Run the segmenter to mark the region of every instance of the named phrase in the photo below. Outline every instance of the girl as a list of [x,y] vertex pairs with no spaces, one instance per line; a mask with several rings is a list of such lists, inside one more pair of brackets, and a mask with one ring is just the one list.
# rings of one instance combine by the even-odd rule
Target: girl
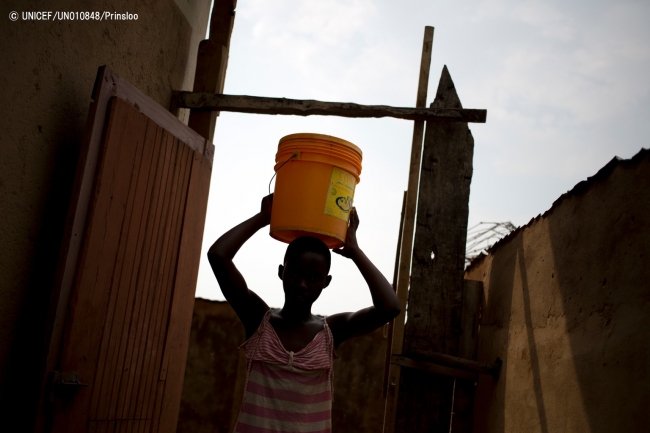
[[209,250],[208,259],[224,295],[244,325],[247,339],[243,346],[247,361],[247,376],[242,406],[234,432],[240,433],[308,432],[317,433],[331,433],[331,408],[333,393],[332,367],[336,356],[335,349],[345,340],[372,332],[398,315],[400,311],[400,304],[390,284],[358,246],[356,236],[359,220],[355,208],[351,209],[345,245],[334,252],[353,261],[367,283],[373,300],[373,306],[354,312],[339,313],[323,319],[312,314],[311,307],[331,281],[329,271],[331,258],[329,250],[321,240],[311,237],[302,237],[295,240],[287,247],[283,262],[278,269],[278,275],[282,282],[286,300],[282,309],[274,311],[257,295],[247,287],[245,280],[233,263],[234,256],[244,243],[256,232],[270,223],[273,194],[263,198],[260,212],[222,235]]

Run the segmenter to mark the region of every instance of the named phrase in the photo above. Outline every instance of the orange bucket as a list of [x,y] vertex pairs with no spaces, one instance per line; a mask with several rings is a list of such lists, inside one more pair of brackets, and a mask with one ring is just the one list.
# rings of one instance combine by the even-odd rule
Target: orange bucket
[[362,151],[355,145],[347,141],[336,137],[319,134],[302,133],[285,136],[280,140],[275,161],[276,180],[270,226],[270,236],[280,241],[288,243],[300,236],[312,236],[321,239],[330,248],[338,248],[344,245],[355,188],[360,179],[362,156]]

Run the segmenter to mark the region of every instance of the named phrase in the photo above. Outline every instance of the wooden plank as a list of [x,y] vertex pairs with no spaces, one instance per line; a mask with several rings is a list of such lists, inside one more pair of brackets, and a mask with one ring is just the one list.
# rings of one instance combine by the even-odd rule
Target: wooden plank
[[[164,381],[158,381],[160,382],[155,388],[155,393],[152,399],[152,406],[156,408],[160,407],[162,402],[165,385]],[[152,433],[158,433],[160,424],[160,412],[154,412],[153,417],[151,421],[151,426],[149,432]]]
[[[388,385],[389,373],[391,362],[393,333],[395,320],[391,320],[386,326],[387,326],[385,337],[387,337],[384,374],[383,389],[383,397],[386,398]],[[396,248],[395,263],[393,279],[392,284],[393,290],[397,291],[397,280],[399,268],[403,225],[407,194],[407,191],[404,191],[403,198],[402,208],[400,216],[400,223],[398,233],[398,240]]]
[[[471,360],[439,353],[437,354],[431,354],[427,356],[408,357],[401,355],[393,355],[393,358],[398,357],[411,359],[418,362],[424,362],[456,369],[473,373],[474,374],[483,374],[497,377],[500,370],[500,364],[496,363],[492,364],[479,362]],[[401,361],[397,364],[404,365]],[[465,376],[456,376],[460,378]]]
[[138,227],[135,241],[137,246],[137,254],[133,261],[134,265],[128,283],[131,290],[135,291],[135,296],[126,346],[126,353],[124,357],[123,377],[117,398],[117,407],[114,416],[119,419],[132,419],[128,414],[128,410],[131,406],[131,397],[135,380],[140,375],[144,348],[141,347],[142,335],[146,332],[147,296],[149,292],[140,285],[139,277],[144,264],[148,231],[149,218],[152,213],[151,207],[152,203],[151,197],[155,184],[158,143],[155,142],[158,126],[153,120],[147,119],[147,123],[142,164],[143,177],[138,179],[138,194],[135,199],[143,208]]
[[478,377],[478,373],[471,372],[434,363],[415,360],[407,357],[396,355],[391,356],[391,363],[405,367],[438,374],[450,377],[466,379],[475,381]]
[[[397,407],[397,420],[394,431],[401,433],[428,432],[437,432],[443,430],[434,430],[431,426],[436,424],[440,413],[445,413],[449,416],[446,421],[447,427],[446,433],[448,433],[452,401],[448,397],[452,395],[455,378],[452,377],[410,368],[401,368],[399,396]],[[405,413],[413,414],[412,418],[405,419],[401,416]]]
[[454,393],[452,415],[451,420],[450,433],[471,433],[473,429],[473,413],[475,392],[477,384],[477,380],[465,380],[457,379],[454,386]]
[[[165,235],[168,235],[168,228],[165,224],[163,216],[168,214],[166,210],[174,202],[170,200],[172,188],[174,188],[174,181],[172,171],[174,154],[172,149],[173,141],[170,134],[162,129],[157,139],[160,149],[158,168],[156,180],[157,189],[155,197],[155,211],[153,220],[150,224],[149,258],[146,264],[144,275],[141,286],[151,294],[153,304],[150,319],[151,323],[147,337],[145,372],[142,377],[144,383],[140,383],[136,401],[134,405],[134,417],[142,418],[151,417],[151,411],[147,410],[149,397],[147,393],[153,382],[157,378],[159,366],[157,339],[157,333],[160,328],[157,305],[160,299],[158,274],[161,269],[160,256]],[[164,286],[160,288],[164,293]]]
[[[109,103],[110,113],[107,122],[107,134],[103,146],[103,152],[100,166],[97,173],[97,179],[107,190],[111,190],[118,177],[115,173],[104,172],[103,167],[114,167],[119,161],[123,133],[128,119],[128,113],[121,104],[113,97]],[[82,253],[82,269],[88,267],[87,273],[95,277],[101,265],[102,247],[96,244],[107,238],[115,245],[119,240],[119,236],[111,236],[106,224],[95,222],[95,216],[107,221],[111,203],[100,194],[96,193],[93,201],[89,219],[94,220],[88,227],[87,239],[84,246],[88,249]],[[103,292],[106,298],[97,305],[106,303],[106,310],[102,313],[85,299],[93,293],[90,291],[84,292],[80,298],[74,299],[69,311],[72,318],[76,309],[74,301],[86,303],[88,309],[93,308],[91,317],[98,322],[94,326],[90,323],[83,323],[85,338],[90,338],[96,331],[101,334],[107,318],[111,316],[110,291],[107,286]],[[80,372],[80,378],[84,382],[91,383],[91,401],[90,419],[98,419],[95,415],[99,397],[102,392],[94,392],[97,388],[102,389],[105,361],[101,354],[108,344],[107,338],[91,360],[96,362],[96,371],[92,383],[88,377]],[[88,342],[77,341],[75,345],[79,346],[91,344]],[[121,195],[116,193],[115,197],[118,204],[118,212]],[[126,198],[122,203],[126,207]],[[96,241],[92,246],[89,241]],[[94,284],[91,280],[87,285]],[[121,227],[121,217],[118,223]],[[80,280],[75,283],[80,286]]]
[[[431,353],[458,355],[462,312],[464,260],[467,226],[469,194],[472,172],[473,138],[466,124],[442,125],[428,123],[423,153],[418,206],[417,229],[413,251],[413,264],[411,281],[409,319],[406,328],[404,353],[423,355]],[[445,66],[442,74],[434,106],[461,106],[449,73]]]
[[144,94],[138,89],[127,81],[121,78],[108,67],[102,66],[107,70],[104,75],[104,79],[107,83],[112,84],[112,94],[128,102],[137,108],[141,112],[148,117],[155,120],[157,124],[195,150],[204,153],[206,141],[201,135],[182,124],[176,117],[163,107]]
[[[129,287],[131,272],[137,252],[136,233],[140,222],[142,211],[142,200],[135,200],[138,193],[138,180],[142,175],[140,164],[142,160],[144,137],[146,130],[146,118],[125,101],[116,99],[115,103],[127,112],[127,126],[121,139],[121,147],[132,148],[135,155],[131,174],[121,172],[122,176],[129,178],[129,191],[125,209],[125,215],[121,226],[107,236],[116,236],[119,240],[120,246],[113,271],[113,276],[109,289],[110,294],[108,311],[104,325],[101,331],[100,358],[99,363],[102,380],[93,387],[93,401],[99,400],[96,414],[91,413],[91,419],[114,419],[114,404],[109,403],[116,400],[121,378],[123,355],[127,340],[124,336],[125,326],[128,326],[135,288]],[[143,188],[139,187],[140,193],[144,192]]]
[[97,335],[101,335],[107,313],[115,261],[119,247],[119,234],[125,214],[129,188],[130,174],[133,168],[135,152],[133,148],[121,145],[124,132],[127,128],[128,114],[119,104],[112,103],[110,125],[103,146],[105,151],[98,170],[96,184],[101,185],[96,189],[90,216],[91,222],[88,227],[78,274],[74,283],[75,295],[71,300],[68,311],[69,317],[69,331],[64,334],[62,356],[59,371],[78,371],[81,381],[92,385],[84,392],[79,392],[75,399],[75,404],[71,411],[57,411],[53,432],[66,431],[80,431],[86,427],[88,406],[90,402],[90,395],[96,384],[95,373],[100,352]]
[[[165,389],[166,381],[165,344],[170,323],[170,314],[174,289],[174,280],[176,273],[167,272],[161,276],[161,285],[164,289],[157,307],[158,313],[156,341],[157,361],[155,375],[152,379],[152,387],[148,394],[148,411],[151,415],[154,426],[160,418],[162,396]],[[173,191],[172,200],[174,204],[168,231],[169,235],[165,238],[166,252],[163,267],[177,269],[178,257],[180,242],[183,211],[185,207],[191,162],[192,152],[185,148],[179,148],[183,153],[179,160],[183,162],[174,178],[175,189]],[[169,248],[169,245],[174,245],[174,248]]]
[[389,117],[409,120],[439,122],[457,122],[486,123],[487,110],[481,109],[426,108],[396,107],[381,105],[364,105],[346,102],[328,102],[313,100],[301,100],[282,98],[264,97],[198,92],[176,92],[174,97],[178,100],[174,103],[180,107],[196,109],[201,109],[208,113],[212,111],[224,111],[256,114],[309,116],[313,115],[347,117],[352,118],[376,118]]
[[[193,91],[195,92],[222,93],[224,86],[229,53],[230,38],[234,24],[236,0],[214,0],[210,26],[210,38],[200,42],[198,52]],[[192,109],[188,122],[188,126],[210,142],[213,138],[218,112]],[[177,98],[173,98],[172,106],[176,109],[180,107]]]
[[[462,325],[459,347],[459,356],[471,360],[477,360],[479,323],[483,297],[483,283],[480,281],[464,280],[463,300],[461,317]],[[471,433],[473,426],[473,417],[474,399],[477,380],[457,380],[454,387],[454,393],[451,423],[451,433]]]
[[[184,221],[184,211],[186,211],[187,203],[186,204],[188,190],[191,180],[191,175],[194,155],[185,154],[183,160],[188,163],[185,167],[188,171],[183,171],[176,183],[183,186],[178,191],[180,200],[177,202],[177,206],[174,214],[175,230],[174,242],[182,242],[182,233]],[[169,312],[168,308],[173,308],[174,297],[177,297],[175,279],[178,278],[178,271],[174,274],[166,274],[165,285],[168,289],[166,299],[169,303],[165,305],[165,311],[167,314],[168,328],[172,320],[173,311]],[[166,335],[162,348],[163,354],[159,377],[160,380],[166,380],[169,359],[172,353],[167,346],[170,336]],[[177,252],[179,245],[176,249],[169,249],[168,260],[175,265],[178,265],[179,261]]]
[[101,421],[96,421],[98,422],[93,422],[89,423],[90,425],[94,424],[96,429],[96,433],[107,433],[111,432],[112,433],[114,430],[114,424],[113,422]]
[[[417,195],[420,172],[420,163],[423,139],[424,122],[417,120],[414,124],[409,170],[408,186],[403,224],[402,238],[400,248],[400,260],[397,283],[397,295],[401,305],[400,315],[394,319],[391,354],[402,354],[404,323],[406,315],[411,263],[411,251],[413,240]],[[416,101],[416,108],[424,107],[426,103],[434,28],[427,25],[424,33],[417,94]],[[400,367],[392,364],[389,371],[387,396],[384,417],[384,433],[393,433],[395,429],[396,416],[399,392],[400,374]]]
[[171,187],[168,200],[171,204],[165,226],[165,231],[159,248],[163,253],[160,259],[160,268],[165,271],[158,274],[157,283],[159,296],[155,306],[153,343],[155,350],[155,368],[148,382],[145,403],[146,413],[154,420],[158,419],[161,408],[159,402],[155,400],[158,393],[164,391],[165,382],[159,380],[162,373],[165,353],[164,346],[169,326],[170,318],[171,301],[173,294],[173,283],[177,267],[177,258],[179,253],[181,232],[182,214],[185,204],[187,187],[188,183],[192,151],[176,142],[170,141],[169,145],[174,153],[176,162],[173,173],[170,177]]
[[[417,229],[413,249],[413,260],[409,298],[408,322],[405,327],[403,354],[408,357],[425,358],[441,355],[458,356],[461,325],[464,262],[468,212],[469,192],[472,173],[473,139],[466,123],[444,124],[428,122],[424,143],[416,225]],[[396,416],[400,432],[424,431],[449,433],[450,426],[453,386],[431,391],[422,380],[413,375],[400,381],[400,399],[404,401]],[[444,66],[433,107],[462,108],[452,80],[446,67]],[[418,407],[428,407],[425,420],[414,409]],[[410,390],[402,397],[401,388]]]
[[[225,70],[228,58],[228,48],[208,40],[200,41],[197,63],[197,74],[204,69],[220,71]],[[219,111],[209,111],[205,110],[191,109],[188,122],[188,126],[199,133],[208,140],[212,140],[216,125],[216,121]],[[197,75],[195,78],[195,91],[198,89],[215,88],[214,92],[223,92],[223,79],[218,83],[211,79],[200,80]],[[189,107],[180,107],[178,98],[172,96],[173,105],[179,108],[191,108]],[[215,72],[214,75],[217,79],[224,77]]]
[[155,122],[149,121],[152,132],[148,137],[147,143],[152,149],[152,164],[153,172],[150,197],[149,216],[146,221],[146,226],[141,229],[144,234],[142,249],[142,256],[135,284],[142,293],[141,308],[143,312],[139,333],[136,337],[138,350],[134,351],[131,370],[132,374],[129,379],[129,386],[124,397],[124,402],[121,414],[122,419],[140,419],[147,415],[141,412],[142,406],[138,396],[142,382],[146,376],[151,362],[151,349],[148,337],[150,330],[152,305],[156,296],[156,292],[150,288],[150,279],[152,267],[159,265],[154,262],[156,254],[156,243],[159,237],[160,223],[160,215],[163,209],[164,202],[161,191],[164,189],[165,183],[162,179],[168,177],[164,169],[165,155],[165,146],[163,140],[163,130]]
[[209,182],[211,174],[211,165],[203,155],[195,153],[193,160],[182,231],[181,246],[179,250],[178,269],[174,286],[174,295],[168,335],[165,346],[166,358],[169,352],[169,363],[159,428],[163,428],[169,432],[175,432],[179,411],[189,339],[195,292],[201,249],[209,189]]
[[[113,306],[105,325],[102,346],[108,348],[103,352],[109,355],[106,359],[104,379],[101,388],[95,388],[94,392],[106,398],[105,412],[98,412],[98,419],[116,419],[116,408],[123,377],[125,355],[129,347],[129,329],[132,323],[137,289],[131,282],[134,266],[139,259],[138,237],[144,209],[144,198],[149,173],[150,161],[143,158],[145,137],[148,123],[147,118],[126,102],[118,99],[117,103],[123,105],[132,120],[132,127],[126,130],[123,139],[123,146],[133,146],[136,152],[126,211],[127,218],[124,219],[119,235],[123,252],[118,255],[116,262],[119,267],[114,272],[113,284],[111,288],[111,302]],[[104,340],[108,340],[108,346],[104,346]]]

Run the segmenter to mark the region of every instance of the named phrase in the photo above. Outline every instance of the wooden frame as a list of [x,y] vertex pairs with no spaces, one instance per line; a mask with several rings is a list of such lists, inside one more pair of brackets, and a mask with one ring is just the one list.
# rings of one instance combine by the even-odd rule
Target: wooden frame
[[206,93],[202,92],[174,92],[172,106],[176,108],[190,108],[194,110],[215,111],[223,111],[275,115],[294,115],[303,116],[318,115],[357,118],[374,118],[389,117],[420,121],[457,122],[486,123],[487,110],[479,109],[465,109],[425,108],[426,90],[423,104],[415,108],[386,106],[382,105],[363,105],[354,103],[328,102],[313,100],[298,100],[292,99]]

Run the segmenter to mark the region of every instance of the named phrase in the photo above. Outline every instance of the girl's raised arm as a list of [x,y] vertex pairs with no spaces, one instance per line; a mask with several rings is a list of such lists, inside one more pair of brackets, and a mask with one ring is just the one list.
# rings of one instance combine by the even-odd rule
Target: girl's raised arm
[[356,237],[356,232],[359,224],[359,220],[355,207],[350,211],[350,220],[344,247],[333,252],[350,259],[355,263],[369,287],[373,302],[373,306],[351,313],[340,313],[328,317],[328,322],[337,346],[347,339],[369,333],[395,318],[400,312],[400,303],[391,285],[382,274],[368,258],[358,245]]
[[236,226],[221,236],[211,247],[208,252],[208,259],[224,296],[236,313],[245,327],[247,338],[255,332],[269,307],[259,296],[249,289],[243,277],[232,261],[234,257],[244,243],[250,239],[256,232],[270,223],[273,194],[263,198],[260,212],[247,220]]

